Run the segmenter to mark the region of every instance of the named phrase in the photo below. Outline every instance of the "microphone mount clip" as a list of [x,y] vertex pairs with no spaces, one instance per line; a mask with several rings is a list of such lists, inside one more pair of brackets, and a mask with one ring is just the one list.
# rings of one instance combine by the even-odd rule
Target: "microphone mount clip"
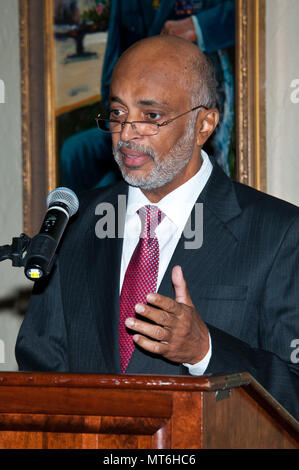
[[25,255],[29,248],[31,242],[31,238],[23,233],[18,237],[12,237],[12,245],[6,245],[0,246],[0,262],[8,259],[12,260],[12,266],[16,267],[20,267],[25,266],[26,259],[26,255]]

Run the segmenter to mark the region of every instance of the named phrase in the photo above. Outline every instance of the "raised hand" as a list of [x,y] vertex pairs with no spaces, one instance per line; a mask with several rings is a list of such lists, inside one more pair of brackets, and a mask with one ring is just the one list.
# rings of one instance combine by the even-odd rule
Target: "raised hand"
[[[136,312],[144,317],[145,321],[131,317],[126,320],[126,326],[138,333],[133,336],[134,342],[144,349],[150,352],[161,355],[173,362],[195,364],[204,358],[209,348],[209,335],[207,327],[197,312],[190,297],[185,279],[180,266],[174,266],[172,273],[172,281],[174,286],[175,296],[175,300],[156,293],[150,293],[147,297],[148,305],[137,304],[135,308]],[[152,323],[146,322],[148,318]]]

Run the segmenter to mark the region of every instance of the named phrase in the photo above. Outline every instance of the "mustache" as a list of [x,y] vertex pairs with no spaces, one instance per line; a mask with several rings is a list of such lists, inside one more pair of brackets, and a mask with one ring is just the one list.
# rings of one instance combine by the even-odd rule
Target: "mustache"
[[115,153],[116,154],[120,152],[120,148],[126,148],[138,151],[139,152],[143,153],[150,157],[156,162],[157,160],[157,155],[155,151],[149,147],[141,145],[136,144],[132,142],[127,142],[120,140],[117,145]]

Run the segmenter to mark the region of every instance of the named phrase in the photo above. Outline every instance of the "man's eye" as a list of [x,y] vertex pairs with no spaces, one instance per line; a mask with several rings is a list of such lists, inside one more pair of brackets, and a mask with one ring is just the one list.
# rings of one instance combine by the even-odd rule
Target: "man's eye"
[[110,119],[113,119],[118,118],[124,114],[121,110],[117,109],[112,109],[114,110],[110,110],[109,115]]
[[152,121],[156,121],[160,119],[161,119],[161,114],[153,112],[149,113],[147,113],[146,116],[147,119]]

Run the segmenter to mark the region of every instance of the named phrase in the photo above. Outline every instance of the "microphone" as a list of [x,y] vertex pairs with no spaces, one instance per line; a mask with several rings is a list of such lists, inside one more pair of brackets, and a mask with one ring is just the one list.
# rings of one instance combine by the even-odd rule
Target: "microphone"
[[25,274],[27,278],[34,281],[40,279],[49,274],[53,265],[55,257],[55,253],[61,238],[68,223],[70,217],[76,213],[79,207],[79,202],[75,193],[69,189],[64,187],[59,187],[50,192],[47,198],[47,205],[48,209],[42,224],[39,234],[32,238],[25,260]]

